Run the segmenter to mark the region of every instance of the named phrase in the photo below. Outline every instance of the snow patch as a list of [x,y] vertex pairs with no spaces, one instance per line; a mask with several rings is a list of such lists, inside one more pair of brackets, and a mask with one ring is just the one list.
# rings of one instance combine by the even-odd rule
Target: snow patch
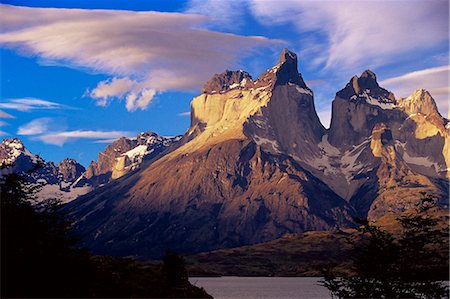
[[124,153],[121,155],[125,155],[128,156],[131,160],[136,156],[145,156],[143,155],[147,154],[147,149],[148,149],[147,145],[139,145],[131,150]]
[[260,136],[254,136],[253,138],[255,142],[259,145],[265,147],[270,145],[275,152],[276,153],[281,153],[280,148],[278,144],[275,140],[271,140]]
[[339,155],[340,153],[339,149],[331,145],[328,141],[328,134],[326,134],[322,136],[322,140],[321,141],[318,145],[324,153],[329,155],[334,156]]
[[296,84],[289,82],[288,81],[288,85],[293,86],[295,86],[296,89],[299,93],[303,94],[307,94],[312,96],[313,95],[311,90],[306,89],[301,87]]
[[[369,95],[370,91],[371,90],[367,90],[357,96],[361,98],[365,99],[366,103],[371,104],[369,105],[377,106],[381,108],[386,110],[390,110],[396,108],[396,104],[392,102],[392,100],[385,98],[377,99]],[[356,99],[355,95],[350,98],[352,99]]]

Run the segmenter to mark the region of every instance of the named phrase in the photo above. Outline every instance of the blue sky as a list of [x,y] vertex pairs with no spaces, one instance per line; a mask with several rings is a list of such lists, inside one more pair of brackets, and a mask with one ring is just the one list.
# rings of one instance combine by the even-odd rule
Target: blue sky
[[133,136],[142,131],[152,130],[162,135],[180,135],[190,126],[188,113],[191,99],[198,94],[203,83],[213,74],[227,69],[245,69],[255,78],[276,63],[282,48],[287,47],[298,54],[300,72],[314,92],[316,108],[324,125],[329,123],[331,103],[336,92],[344,86],[352,76],[368,69],[375,71],[381,84],[399,97],[406,97],[419,87],[429,90],[437,102],[441,113],[447,117],[449,104],[449,1],[279,1],[263,0],[241,1],[232,0],[186,1],[102,1],[90,0],[28,1],[1,1],[0,36],[1,81],[0,98],[0,136],[5,137],[20,137],[32,152],[38,153],[46,159],[57,162],[66,157],[74,158],[87,166],[110,141],[120,136]]

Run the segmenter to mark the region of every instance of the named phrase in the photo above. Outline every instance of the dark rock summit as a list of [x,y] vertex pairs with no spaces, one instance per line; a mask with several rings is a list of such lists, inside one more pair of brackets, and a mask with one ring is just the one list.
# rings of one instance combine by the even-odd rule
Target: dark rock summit
[[58,173],[61,177],[64,182],[72,182],[79,178],[85,171],[86,170],[83,166],[73,159],[67,158],[63,160],[57,165]]
[[282,52],[280,56],[279,62],[275,68],[279,67],[276,75],[277,78],[276,83],[279,85],[284,85],[290,83],[295,84],[303,88],[307,88],[307,87],[301,75],[298,71],[298,66],[297,55],[290,51],[285,48]]
[[206,82],[202,89],[202,93],[215,93],[227,91],[229,89],[235,87],[245,88],[252,85],[252,79],[250,75],[246,72],[241,70],[235,71],[226,70],[222,73],[213,75],[211,79]]
[[391,103],[395,103],[395,99],[394,94],[379,86],[376,76],[371,70],[367,70],[362,73],[360,77],[356,76],[356,75],[352,77],[345,87],[345,88],[337,92],[336,96],[342,99],[357,99],[361,95],[368,91],[369,95],[377,100]]

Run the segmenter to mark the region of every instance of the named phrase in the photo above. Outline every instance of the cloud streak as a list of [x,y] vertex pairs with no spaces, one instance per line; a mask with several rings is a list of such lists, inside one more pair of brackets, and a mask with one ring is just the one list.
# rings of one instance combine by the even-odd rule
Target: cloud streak
[[0,118],[6,118],[11,119],[15,118],[14,116],[9,114],[5,112],[0,110]]
[[157,92],[169,90],[195,90],[213,74],[233,65],[245,54],[250,54],[259,47],[275,43],[263,37],[253,36],[242,36],[212,31],[198,28],[208,19],[204,16],[192,14],[106,10],[61,9],[47,8],[33,8],[2,5],[2,31],[0,35],[0,45],[31,55],[38,55],[41,59],[54,61],[70,67],[83,68],[110,75],[111,79],[101,82],[88,93],[100,105],[106,105],[114,98],[126,99],[127,110],[145,109]]
[[37,138],[45,143],[50,144],[61,146],[67,142],[72,141],[79,139],[96,139],[95,143],[96,142],[107,141],[111,139],[116,139],[122,137],[127,137],[134,136],[134,133],[127,131],[109,131],[87,130],[77,130],[73,131],[68,131],[48,133],[43,135],[38,136]]
[[449,78],[450,66],[448,65],[425,69],[404,74],[400,76],[387,79],[380,82],[381,85],[388,89],[393,91],[396,97],[406,97],[412,94],[415,89],[423,88],[429,91],[435,100],[440,112],[447,117],[450,113],[449,106],[450,97]]
[[[16,110],[24,112],[27,111],[39,109],[53,109],[70,108],[70,107],[54,102],[44,100],[35,98],[19,98],[17,99],[9,99],[4,102],[0,103],[0,108]],[[7,118],[11,118],[12,116],[4,112],[0,111],[0,117]]]
[[401,54],[410,53],[417,53],[439,45],[446,45],[449,38],[448,16],[449,12],[449,2],[445,0],[419,1],[417,0],[381,1],[285,1],[254,0],[250,4],[250,9],[256,20],[267,26],[290,23],[294,25],[300,33],[315,32],[314,37],[309,33],[307,38],[300,38],[303,59],[326,69],[340,70],[359,71],[363,68],[380,66],[399,58]]

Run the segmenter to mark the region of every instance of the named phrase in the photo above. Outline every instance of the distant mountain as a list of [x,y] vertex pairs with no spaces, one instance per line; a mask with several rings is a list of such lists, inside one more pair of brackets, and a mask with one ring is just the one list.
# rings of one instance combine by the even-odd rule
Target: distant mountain
[[[422,191],[431,193],[440,199],[441,206],[447,206],[449,165],[449,122],[440,115],[430,94],[423,89],[404,99],[396,99],[392,93],[379,86],[375,74],[368,69],[360,77],[356,76],[337,94],[333,104],[331,127],[327,130],[321,124],[315,110],[312,90],[305,83],[297,68],[297,55],[285,49],[281,54],[279,62],[255,80],[245,71],[226,71],[211,78],[191,104],[191,126],[179,142],[132,174],[94,191],[71,203],[68,207],[87,246],[100,253],[158,258],[166,248],[189,253],[263,242],[277,238],[285,234],[352,226],[352,216],[358,216],[376,220],[384,215],[401,213],[415,204]],[[118,151],[108,150],[118,156],[129,150],[128,143],[122,140]]]
[[42,186],[36,195],[38,199],[58,199],[64,202],[70,201],[77,197],[90,191],[92,186],[77,187],[77,183],[81,176],[85,172],[85,168],[74,160],[67,158],[56,165],[52,162],[47,162],[38,156],[31,153],[18,138],[4,138],[0,145],[0,175],[14,173],[19,174],[25,178],[28,182]]
[[0,174],[16,173],[21,175],[29,181],[40,185],[41,189],[37,195],[38,199],[56,198],[68,202],[107,183],[119,178],[130,172],[137,170],[142,164],[152,160],[171,146],[174,146],[182,137],[162,137],[150,131],[141,133],[135,138],[128,138],[122,137],[106,147],[104,151],[100,153],[98,162],[93,160],[87,170],[74,159],[66,158],[56,165],[52,162],[47,162],[38,156],[31,153],[18,138],[4,138],[0,146]]
[[181,138],[181,136],[171,137],[166,137],[160,136],[151,131],[139,133],[136,138],[128,138],[122,137],[106,147],[104,151],[100,152],[98,156],[98,161],[92,161],[79,184],[88,184],[96,187],[102,185],[119,178],[130,172],[136,170],[145,162],[150,161],[158,156],[170,147],[175,145]]

